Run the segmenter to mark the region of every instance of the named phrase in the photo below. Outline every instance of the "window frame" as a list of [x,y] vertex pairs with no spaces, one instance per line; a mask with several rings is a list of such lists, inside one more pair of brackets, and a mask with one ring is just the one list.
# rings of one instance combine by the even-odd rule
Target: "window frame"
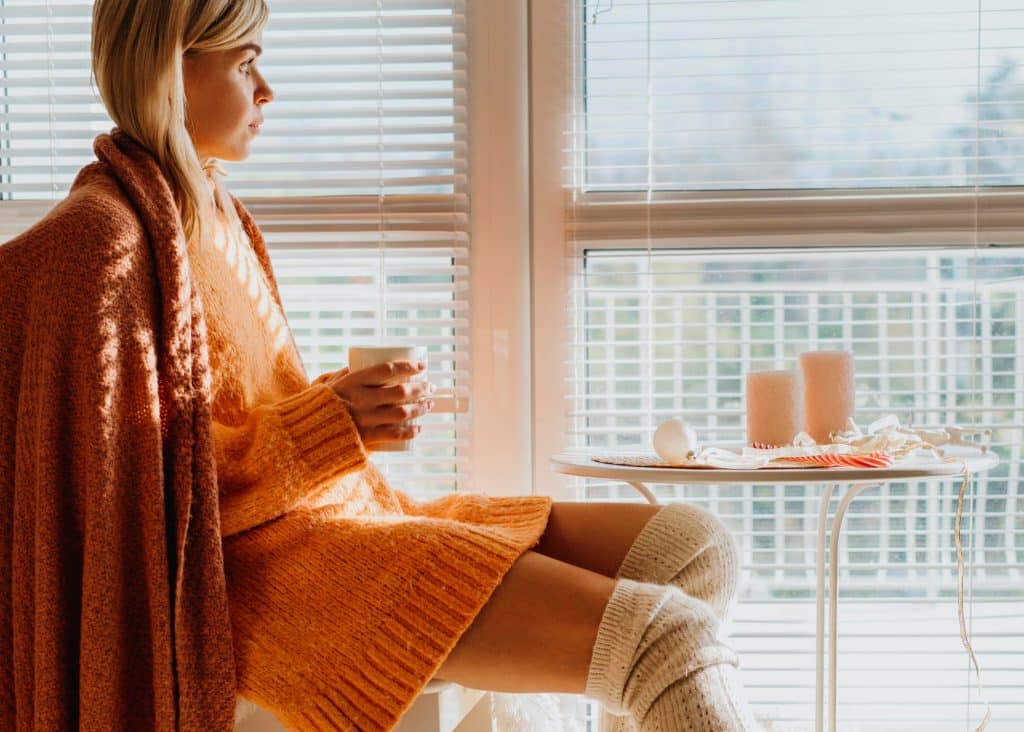
[[[1024,247],[1024,187],[974,188],[853,189],[742,191],[655,192],[649,205],[646,191],[612,192],[575,191],[563,184],[564,171],[574,164],[562,123],[571,118],[574,85],[571,55],[574,43],[576,0],[530,0],[532,259],[534,382],[534,483],[538,493],[569,499],[579,498],[549,467],[549,458],[565,445],[572,403],[564,388],[573,370],[567,342],[571,327],[569,299],[577,266],[568,236],[610,201],[625,204],[616,207],[628,220],[617,234],[595,244],[593,248],[624,249],[754,249],[798,246],[813,249],[884,246],[961,246],[974,240],[977,221],[979,247]],[[648,215],[658,221],[658,237],[648,237]],[[569,207],[575,210],[576,221],[569,221]]]
[[528,94],[528,0],[468,0],[469,127],[471,382],[471,490],[498,497],[539,493],[532,481],[531,417],[530,222]]

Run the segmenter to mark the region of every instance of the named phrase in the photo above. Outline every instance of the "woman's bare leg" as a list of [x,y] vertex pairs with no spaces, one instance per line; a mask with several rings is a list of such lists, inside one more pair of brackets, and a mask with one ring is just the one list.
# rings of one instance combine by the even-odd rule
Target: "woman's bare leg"
[[614,578],[626,555],[645,525],[663,506],[633,503],[555,501],[552,505],[548,524],[535,550],[550,557]]
[[527,552],[512,568],[435,676],[469,687],[511,692],[547,692],[583,693],[590,659],[603,611],[613,590],[615,573],[640,530],[661,507],[643,504],[566,502],[557,500],[552,506],[548,524],[535,551]]
[[[631,504],[586,504],[558,502],[554,505],[548,527],[536,551],[525,553],[510,571],[436,675],[465,686],[510,692],[583,693],[660,729],[733,731],[760,729],[751,716],[731,663],[735,662],[731,649],[720,647],[715,631],[718,621],[709,605],[675,587],[614,578],[641,531],[662,507]],[[675,679],[670,669],[697,661],[712,666]],[[667,526],[670,539],[677,528],[675,515]],[[595,657],[595,642],[601,642],[602,653]],[[677,527],[690,536],[685,520]],[[695,536],[706,530],[698,520]],[[620,600],[609,605],[614,591]],[[663,532],[666,526],[650,525]],[[656,703],[645,697],[654,694]]]
[[547,527],[536,549],[539,553],[612,577],[675,585],[692,595],[708,602],[722,620],[728,616],[733,605],[739,576],[737,545],[722,521],[699,507],[688,504],[659,505],[600,502],[554,502]]
[[614,589],[615,579],[529,550],[515,563],[435,676],[468,687],[515,693],[537,692],[580,693],[584,691],[593,648],[604,610]]

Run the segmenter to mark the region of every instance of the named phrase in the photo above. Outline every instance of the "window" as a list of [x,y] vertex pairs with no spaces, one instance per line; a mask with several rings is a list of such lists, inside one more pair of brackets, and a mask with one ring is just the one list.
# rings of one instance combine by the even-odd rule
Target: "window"
[[[466,398],[469,384],[468,288],[469,284],[466,14],[464,0],[361,0],[339,4],[300,0],[274,4],[260,64],[277,95],[266,110],[267,124],[249,162],[228,166],[228,186],[246,202],[264,231],[292,327],[311,376],[344,365],[348,345],[390,338],[429,346],[432,380]],[[65,194],[76,172],[92,158],[92,139],[112,126],[89,80],[90,1],[1,0],[0,5],[0,241],[22,231]],[[450,492],[466,481],[468,414],[429,415],[414,453],[377,456],[396,484],[422,497]]]
[[[656,425],[671,416],[686,419],[706,442],[738,442],[744,438],[743,374],[754,369],[793,367],[799,351],[841,347],[855,352],[860,426],[890,412],[917,424],[990,426],[1002,464],[971,489],[963,536],[970,563],[971,631],[993,717],[990,729],[1015,730],[1024,719],[1024,530],[1021,474],[1022,342],[1020,338],[1024,221],[1018,213],[1024,5],[1008,2],[806,2],[798,0],[568,0],[533,8],[533,66],[558,79],[534,75],[535,195],[565,202],[558,216],[538,207],[535,250],[537,354],[550,363],[565,358],[563,386],[535,402],[542,441],[612,453],[647,448]],[[962,729],[983,714],[956,625],[953,521],[957,483],[929,481],[894,484],[862,494],[847,514],[842,550],[839,716],[844,729]],[[695,501],[720,515],[736,533],[743,550],[743,596],[731,629],[756,711],[787,729],[808,729],[814,714],[814,563],[818,485],[654,487],[659,498]],[[574,498],[639,500],[630,487],[581,479],[572,484]],[[556,292],[561,282],[569,283],[563,317]]]

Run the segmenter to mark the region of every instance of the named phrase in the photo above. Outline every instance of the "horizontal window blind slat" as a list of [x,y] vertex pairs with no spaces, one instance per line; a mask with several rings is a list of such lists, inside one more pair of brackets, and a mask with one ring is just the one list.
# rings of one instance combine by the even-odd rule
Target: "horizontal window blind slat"
[[302,222],[322,217],[343,216],[349,214],[392,214],[437,213],[441,214],[457,212],[464,215],[468,210],[468,197],[463,191],[453,195],[431,194],[411,196],[389,196],[382,199],[376,196],[323,196],[288,199],[284,198],[245,197],[246,205],[268,219],[291,216],[300,217]]
[[[347,84],[440,83],[456,84],[464,89],[466,82],[465,69],[407,69],[359,70],[311,68],[292,71],[283,69],[274,75],[272,82],[280,94],[282,85],[309,85],[329,83],[336,88],[344,89]],[[37,90],[48,86],[51,77],[46,73],[21,73],[18,77],[4,78],[2,89],[32,88]],[[73,73],[63,73],[58,69],[52,80],[63,88],[85,90],[90,88],[90,80],[87,74]]]
[[286,224],[268,223],[264,233],[267,238],[282,243],[308,241],[311,246],[334,242],[338,244],[339,249],[354,250],[357,256],[361,251],[375,252],[385,249],[398,253],[411,253],[417,250],[434,250],[428,253],[442,255],[462,261],[468,256],[468,233],[454,231],[451,225],[445,222],[434,225],[424,222],[411,222],[407,224],[369,221],[364,224],[349,226],[326,226],[290,227]]
[[[694,69],[685,73],[664,73],[651,80],[643,78],[643,85],[656,81],[658,90],[669,90],[676,87],[691,88],[694,81],[735,81],[749,80],[757,83],[750,92],[756,93],[764,88],[766,83],[782,80],[804,80],[807,71],[780,69],[764,70],[754,69],[734,71],[719,67],[706,70]],[[588,73],[588,86],[593,83],[602,90],[606,87],[629,91],[640,85],[636,74],[621,73],[621,68],[611,73]],[[965,66],[940,61],[927,64],[901,64],[900,70],[906,72],[917,72],[922,79],[927,80],[934,75],[963,75]],[[852,80],[860,76],[870,77],[877,76],[877,68],[852,66],[844,69],[843,79]],[[970,65],[970,71],[976,74],[978,70],[991,73],[1003,68],[999,63],[989,62]],[[868,89],[866,82],[852,83],[854,89]],[[883,88],[892,80],[891,75],[880,82]],[[839,91],[847,89],[852,85],[845,84],[832,90]],[[904,76],[904,83],[911,77]]]
[[[243,195],[257,194],[269,190],[278,191],[280,195],[316,193],[319,188],[336,191],[340,188],[350,187],[360,193],[370,190],[393,190],[407,192],[419,189],[440,187],[452,185],[466,186],[466,176],[396,176],[388,178],[332,178],[315,181],[316,185],[312,185],[310,181],[304,179],[300,184],[286,178],[256,181],[240,181],[232,185],[233,192]],[[50,194],[70,187],[72,175],[58,176],[57,185],[51,184],[48,176],[41,176],[45,180],[33,183],[11,184],[0,183],[0,194]]]
[[[401,124],[386,123],[379,126],[367,124],[334,124],[335,120],[331,120],[331,124],[325,124],[316,128],[311,132],[315,135],[326,136],[330,135],[368,138],[372,136],[383,141],[386,151],[388,142],[399,136],[421,136],[430,135],[439,136],[455,134],[461,135],[465,130],[465,123],[450,124]],[[67,135],[61,127],[69,127],[57,121],[54,134],[49,130],[33,130],[28,136],[8,131],[0,139],[13,143],[19,143],[23,137],[32,143],[45,140],[52,134],[59,139],[66,139]],[[83,144],[87,144],[90,150],[92,140],[97,134],[108,132],[113,125],[107,122],[97,125],[95,130],[87,137],[83,136]],[[78,125],[73,129],[67,129],[67,134],[81,134]],[[258,157],[255,164],[259,163]]]
[[[452,158],[425,158],[417,160],[384,160],[368,161],[361,160],[329,161],[345,170],[354,172],[375,170],[391,172],[409,172],[427,163],[434,169],[448,169],[463,172],[467,170],[469,164],[464,159]],[[277,162],[263,167],[244,171],[247,178],[272,184],[278,181],[295,181],[295,172],[305,172],[307,177],[301,179],[304,185],[309,186],[322,180],[329,184],[340,179],[327,177],[331,171],[311,171],[310,163],[292,162]],[[20,175],[45,177],[48,181],[51,174],[58,176],[72,176],[79,171],[82,165],[48,165],[18,162],[17,165]],[[389,183],[395,178],[390,177],[383,179]]]
[[[448,71],[450,80],[457,71],[446,67],[465,62],[465,38],[463,34],[404,37],[386,38],[388,46],[396,48],[415,46],[417,51],[379,50],[375,38],[351,39],[318,35],[297,47],[277,47],[277,55],[261,57],[261,66],[272,81],[282,75],[293,75],[296,70],[315,73],[324,67],[334,69],[341,65],[382,67],[371,72],[364,70],[362,74],[372,74],[372,79],[388,78],[402,75],[400,71],[387,68],[392,65],[433,64],[442,67],[433,72]],[[68,77],[68,73],[89,65],[89,41],[87,36],[75,41],[52,41],[44,37],[22,40],[9,39],[4,43],[6,56],[0,63],[0,70],[19,73],[28,78],[38,78],[43,84],[52,76]],[[53,51],[47,57],[39,57],[39,49],[42,44]],[[428,49],[439,44],[448,44],[448,48]],[[359,74],[359,69],[355,68],[349,74]],[[272,35],[266,42],[273,43]]]
[[[315,12],[329,18],[343,18],[348,14],[358,12],[376,14],[381,10],[380,0],[345,0],[344,6],[340,8],[336,0],[290,0],[288,8],[290,12]],[[466,0],[388,0],[383,8],[382,21],[391,15],[418,10],[427,10],[438,11],[442,14],[463,15],[466,8]]]
[[[349,18],[360,12],[376,19],[379,6],[378,0],[347,0],[343,7],[333,0],[291,0],[286,7],[274,8],[274,16],[310,13]],[[387,23],[399,19],[389,15],[402,11],[426,10],[443,11],[445,18],[450,12],[458,16],[464,14],[466,5],[465,0],[388,0],[385,14],[380,16],[380,22]],[[5,0],[5,5],[0,11],[0,18],[37,20],[42,12],[37,0]],[[78,2],[49,2],[49,12],[55,18],[73,18],[90,19],[92,11],[92,0],[82,0]],[[425,16],[432,19],[438,16]]]
[[[465,108],[459,107],[378,110],[377,108],[346,106],[329,104],[318,110],[302,112],[301,108],[278,110],[266,116],[272,121],[295,121],[330,120],[349,127],[352,123],[347,120],[370,120],[379,121],[389,134],[402,134],[406,119],[412,118],[418,122],[409,124],[410,130],[418,130],[432,124],[437,125],[437,118],[464,121],[467,115]],[[49,133],[50,119],[41,117],[37,111],[0,113],[0,124],[21,125],[25,127],[12,129],[11,133],[27,137],[34,136],[39,137]],[[55,106],[52,120],[53,124],[66,125],[83,122],[107,124],[109,118],[102,111],[72,111],[65,109],[58,112]],[[311,124],[312,129],[317,129],[317,125]]]

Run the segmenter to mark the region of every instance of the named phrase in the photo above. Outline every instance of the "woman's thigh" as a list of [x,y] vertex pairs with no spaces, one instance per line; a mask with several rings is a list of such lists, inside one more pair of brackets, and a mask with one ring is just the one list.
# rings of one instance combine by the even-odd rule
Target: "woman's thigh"
[[534,551],[609,577],[614,577],[637,536],[647,522],[663,507],[647,504],[596,502],[573,502],[557,501],[553,503],[547,527]]
[[614,580],[602,574],[529,550],[516,562],[434,676],[469,687],[515,693],[539,692],[580,693],[584,691],[592,652],[603,613],[614,588]]
[[508,692],[543,692],[580,693],[585,689],[586,676],[601,617],[611,595],[617,570],[643,526],[663,507],[646,504],[565,502],[553,502],[548,524],[535,550],[526,553],[516,562],[435,676],[469,687]]

